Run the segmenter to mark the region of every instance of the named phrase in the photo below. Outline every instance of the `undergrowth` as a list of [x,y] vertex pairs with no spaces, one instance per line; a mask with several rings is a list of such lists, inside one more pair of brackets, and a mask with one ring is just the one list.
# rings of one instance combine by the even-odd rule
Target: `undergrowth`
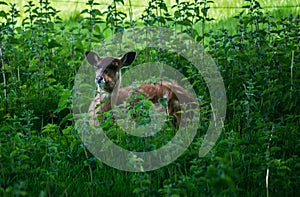
[[[299,196],[300,161],[299,157],[300,93],[300,60],[299,15],[291,15],[278,18],[261,7],[258,0],[245,0],[242,11],[230,20],[230,25],[234,26],[235,32],[225,27],[221,29],[210,29],[213,18],[209,11],[214,2],[205,0],[179,1],[170,7],[166,6],[163,0],[149,0],[146,8],[137,18],[133,18],[132,11],[124,12],[120,8],[124,2],[120,0],[113,1],[104,13],[98,10],[96,1],[90,0],[86,3],[89,7],[74,17],[75,22],[62,20],[58,15],[59,11],[54,8],[49,0],[41,0],[38,4],[28,1],[25,7],[25,17],[20,24],[16,23],[20,16],[15,4],[0,2],[8,9],[0,11],[1,22],[0,47],[1,78],[0,107],[0,196],[172,196]],[[84,52],[92,49],[109,36],[121,33],[132,27],[143,27],[146,26],[169,27],[189,35],[202,45],[214,59],[223,78],[227,96],[227,114],[222,134],[214,148],[203,158],[198,158],[198,151],[209,123],[211,109],[209,92],[201,75],[182,57],[154,48],[148,48],[138,53],[136,64],[143,63],[147,60],[164,62],[180,71],[192,84],[199,98],[201,106],[201,120],[196,137],[187,151],[172,164],[151,172],[133,173],[116,170],[101,162],[86,149],[74,127],[72,108],[72,90],[76,73],[84,60]],[[127,136],[116,127],[110,134],[116,140],[121,140],[122,146],[129,149],[133,147],[143,151],[145,142],[138,139],[130,139],[131,143],[126,143]],[[156,137],[152,143],[162,144],[161,137]],[[155,148],[148,144],[147,151]],[[167,124],[165,130],[173,130]],[[127,162],[136,162],[133,158]]]

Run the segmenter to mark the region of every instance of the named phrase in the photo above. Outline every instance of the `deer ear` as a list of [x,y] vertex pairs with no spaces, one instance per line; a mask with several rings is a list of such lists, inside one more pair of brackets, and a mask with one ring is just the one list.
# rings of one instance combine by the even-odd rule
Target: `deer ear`
[[94,66],[97,66],[97,64],[100,60],[101,59],[99,55],[93,52],[88,51],[88,52],[85,53],[87,59],[90,64]]
[[121,57],[121,60],[123,64],[123,66],[126,66],[131,65],[134,60],[136,56],[136,52],[129,52],[125,54]]

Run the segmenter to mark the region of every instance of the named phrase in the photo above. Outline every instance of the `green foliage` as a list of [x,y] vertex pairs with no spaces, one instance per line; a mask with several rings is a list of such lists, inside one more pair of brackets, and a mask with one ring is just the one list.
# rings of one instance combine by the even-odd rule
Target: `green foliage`
[[[264,10],[258,0],[246,0],[241,12],[230,21],[236,30],[226,28],[209,30],[211,24],[210,7],[214,2],[205,0],[179,1],[169,7],[163,0],[150,0],[145,9],[137,18],[133,18],[131,6],[127,15],[122,8],[123,0],[114,0],[104,12],[99,11],[99,4],[91,0],[87,1],[88,8],[74,16],[73,20],[63,21],[58,15],[59,11],[54,8],[48,0],[41,0],[36,4],[28,0],[20,25],[20,14],[15,4],[0,1],[0,5],[8,8],[0,11],[1,24],[0,45],[1,82],[0,103],[0,196],[70,196],[237,196],[259,196],[267,194],[271,196],[299,196],[300,159],[299,155],[300,149],[300,102],[300,39],[299,35],[300,17],[292,15],[276,18],[273,13]],[[227,114],[222,135],[212,151],[203,158],[198,158],[198,152],[204,137],[211,115],[209,92],[201,75],[184,58],[172,53],[158,49],[150,48],[140,51],[136,61],[141,64],[147,60],[160,61],[172,66],[186,76],[193,86],[199,98],[201,106],[201,125],[195,139],[187,151],[173,163],[155,171],[142,173],[130,173],[116,170],[105,165],[87,151],[74,127],[71,101],[74,78],[84,58],[84,52],[90,50],[93,46],[112,34],[120,33],[133,26],[156,26],[171,27],[188,34],[201,43],[214,59],[223,77],[227,94]],[[174,135],[174,128],[166,123],[158,134],[148,139],[135,137],[125,133],[115,124],[113,112],[107,112],[105,121],[102,125],[113,142],[129,150],[142,151],[154,150],[166,144]],[[141,96],[130,112],[136,123],[142,125],[150,122],[149,113],[151,102]],[[140,165],[141,161],[133,157],[128,160],[128,165]],[[164,107],[167,101],[160,99],[159,103]]]

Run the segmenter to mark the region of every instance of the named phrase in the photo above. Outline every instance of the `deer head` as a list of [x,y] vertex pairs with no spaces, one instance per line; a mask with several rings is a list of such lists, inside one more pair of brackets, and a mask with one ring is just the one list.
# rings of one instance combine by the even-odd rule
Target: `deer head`
[[121,74],[120,70],[124,67],[130,65],[134,60],[136,56],[136,52],[129,52],[125,54],[121,57],[120,58],[110,57],[104,57],[102,58],[97,54],[93,52],[86,52],[86,55],[88,62],[96,68],[96,72],[95,83],[97,84],[99,92],[104,91],[109,93],[113,93],[112,92],[117,83],[120,79],[121,78]]

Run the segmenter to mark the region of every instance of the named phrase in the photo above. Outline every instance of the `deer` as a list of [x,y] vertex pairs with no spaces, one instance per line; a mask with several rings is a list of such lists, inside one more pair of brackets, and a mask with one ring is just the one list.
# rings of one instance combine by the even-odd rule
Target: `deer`
[[[89,121],[89,125],[99,126],[100,122],[97,118],[100,115],[99,112],[107,112],[113,109],[111,101],[114,100],[117,106],[127,101],[130,92],[134,88],[130,87],[126,87],[120,88],[121,78],[121,69],[130,65],[133,63],[137,54],[136,52],[128,52],[120,57],[115,57],[109,56],[101,57],[96,53],[92,51],[89,51],[85,53],[88,63],[96,68],[95,73],[95,82],[97,86],[97,93],[94,98],[89,107],[89,113],[91,117]],[[158,104],[160,99],[166,99],[166,113],[173,118],[172,124],[178,128],[182,117],[182,105],[179,101],[179,98],[189,103],[192,103],[196,101],[194,97],[186,90],[175,82],[164,81],[162,80],[159,82],[142,84],[134,91],[137,93],[141,93],[154,104]],[[189,109],[194,108],[191,104]]]

